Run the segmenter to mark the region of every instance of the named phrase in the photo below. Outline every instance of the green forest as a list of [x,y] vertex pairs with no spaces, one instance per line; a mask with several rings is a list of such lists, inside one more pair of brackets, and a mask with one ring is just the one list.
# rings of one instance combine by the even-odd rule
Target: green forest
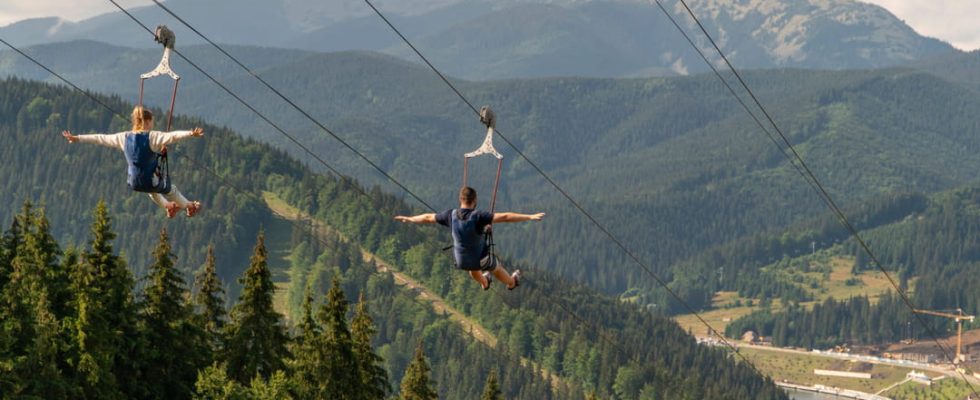
[[[120,155],[107,149],[68,144],[57,134],[65,127],[79,133],[123,130],[126,124],[82,95],[66,88],[8,78],[0,82],[0,137],[19,146],[2,146],[5,176],[0,219],[6,222],[2,268],[4,326],[0,338],[0,368],[6,370],[0,391],[28,398],[434,398],[478,398],[498,392],[502,398],[551,399],[599,398],[744,399],[786,398],[774,384],[721,349],[702,346],[666,317],[601,294],[539,269],[513,263],[528,276],[517,292],[482,292],[452,267],[441,247],[449,236],[433,229],[404,227],[391,216],[412,211],[401,199],[344,177],[315,174],[280,151],[194,119],[177,118],[175,127],[204,126],[207,135],[178,144],[171,161],[175,183],[190,197],[207,205],[198,217],[168,219],[144,196],[127,192]],[[474,341],[445,315],[438,314],[358,255],[366,249],[420,281],[493,332],[499,339],[495,348]],[[263,201],[261,193],[271,191],[339,233],[336,237],[317,237],[301,226],[285,229]],[[273,286],[289,275],[286,315],[272,309]],[[335,383],[355,378],[364,382],[337,395]],[[274,271],[272,253],[287,254],[286,271]],[[103,98],[113,109],[128,110],[130,106],[115,98]]]
[[[786,230],[829,214],[786,160],[712,75],[695,75],[686,77],[638,79],[555,78],[477,82],[453,80],[475,104],[491,104],[497,112],[500,132],[553,178],[657,273],[674,284],[695,309],[703,308],[716,284],[700,278],[704,269],[718,270],[700,261],[711,249],[762,236],[779,236]],[[972,182],[980,165],[976,110],[980,104],[969,69],[978,55],[969,53],[939,66],[858,71],[747,70],[744,76],[804,158],[845,210],[859,213],[862,205],[905,194],[932,194]],[[433,74],[420,66],[381,54],[358,52],[321,54],[234,46],[229,49],[247,65],[431,204],[451,206],[453,190],[460,182],[461,155],[477,146],[485,133],[470,112]],[[498,208],[517,211],[547,210],[553,223],[530,229],[506,226],[498,241],[514,257],[613,295],[641,292],[646,302],[673,313],[680,311],[664,291],[498,138],[497,146],[506,157]],[[346,174],[393,194],[401,191],[319,129],[254,83],[254,79],[201,46],[188,46],[186,54],[207,69]],[[116,78],[139,73],[154,52],[82,42],[34,47],[34,54],[89,89],[133,97],[136,86]],[[307,160],[301,151],[179,59],[173,66],[186,73],[179,111],[208,119]],[[2,71],[51,80],[14,54],[0,53]],[[788,287],[765,289],[795,296]],[[738,268],[725,268],[726,274],[737,274]],[[91,65],[105,70],[92,74]]]
[[[980,226],[980,187],[969,185],[930,196],[904,196],[901,207],[875,207],[879,210],[890,210],[887,218],[872,218],[879,222],[868,225],[862,233],[881,265],[895,278],[900,288],[910,294],[910,300],[919,310],[961,310],[973,316],[980,310],[980,297],[974,289],[978,284],[976,272],[980,264],[980,243],[977,238]],[[810,308],[798,306],[799,299],[780,297],[788,302],[788,306],[778,312],[768,309],[760,310],[728,325],[726,335],[736,338],[749,329],[773,337],[773,344],[811,348],[826,348],[844,343],[859,344],[877,344],[909,339],[931,339],[928,330],[943,336],[955,331],[955,322],[939,318],[916,318],[898,295],[893,292],[873,301],[865,296],[839,300],[827,299]],[[856,277],[867,271],[877,271],[877,267],[864,250],[854,240],[841,237],[828,252],[840,256],[853,257],[852,275]],[[790,261],[777,263],[781,265],[808,264]],[[802,290],[798,283],[783,281],[782,285],[795,285]],[[964,329],[975,327],[975,323],[965,323]],[[910,324],[918,334],[909,334]],[[914,286],[909,282],[915,277]]]

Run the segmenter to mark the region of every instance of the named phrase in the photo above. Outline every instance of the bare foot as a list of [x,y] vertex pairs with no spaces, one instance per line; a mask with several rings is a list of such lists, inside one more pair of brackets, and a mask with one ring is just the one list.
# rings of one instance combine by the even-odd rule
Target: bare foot
[[200,202],[196,201],[192,201],[186,208],[186,213],[187,217],[192,217],[200,210],[201,206]]
[[176,214],[180,208],[178,204],[175,202],[170,202],[166,204],[166,209],[167,217],[169,218],[173,218]]

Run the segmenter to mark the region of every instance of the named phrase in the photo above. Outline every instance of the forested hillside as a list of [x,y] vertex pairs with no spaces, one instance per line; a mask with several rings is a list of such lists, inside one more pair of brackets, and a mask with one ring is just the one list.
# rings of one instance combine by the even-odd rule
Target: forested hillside
[[[500,118],[499,130],[656,270],[670,280],[689,269],[680,267],[707,249],[767,232],[774,232],[823,216],[827,209],[712,75],[681,78],[617,80],[575,78],[456,83],[476,104],[493,104]],[[838,202],[848,210],[899,193],[941,191],[972,181],[980,164],[977,116],[971,111],[980,107],[980,95],[957,82],[910,70],[824,72],[779,70],[746,72],[745,77]],[[453,207],[453,193],[460,180],[460,155],[477,147],[484,133],[476,119],[432,73],[388,56],[366,53],[309,54],[274,51],[263,60],[264,49],[235,48],[266,79],[435,207]],[[557,223],[533,230],[504,227],[498,242],[515,256],[572,279],[617,294],[637,287],[656,299],[664,298],[652,279],[626,257],[498,139],[506,160],[498,208],[547,212]],[[212,52],[192,46],[184,52],[202,60],[230,86],[345,172],[401,196],[400,189],[382,179],[359,159],[226,62],[203,56]],[[68,76],[98,89],[135,95],[136,86],[118,76],[135,76],[156,58],[149,52],[131,52],[89,43],[74,43],[81,48],[93,47],[102,61],[88,59],[84,54],[70,61],[59,55],[66,44],[35,48],[38,57],[66,70]],[[178,109],[238,129],[252,137],[278,144],[295,155],[300,151],[178,59],[174,66],[185,74]],[[680,283],[694,302],[711,294],[704,283]],[[5,53],[7,71],[22,73],[27,69]],[[90,61],[106,65],[107,73],[94,73],[83,67]]]
[[[865,226],[862,233],[882,265],[910,295],[912,302],[917,309],[932,310],[962,309],[964,313],[974,315],[980,311],[980,296],[976,294],[977,269],[980,264],[980,244],[977,233],[980,229],[980,189],[975,184],[906,203],[912,207],[894,208],[884,224]],[[783,309],[758,311],[727,326],[726,334],[735,337],[750,329],[773,338],[774,344],[820,348],[846,343],[859,344],[878,344],[898,341],[910,337],[910,326],[920,339],[929,339],[925,329],[911,313],[907,305],[894,292],[874,300],[866,296],[838,300],[826,299],[810,308],[798,306],[799,300],[769,293],[755,294],[759,297],[780,297],[790,305]],[[839,238],[833,240],[840,243],[827,249],[825,256],[850,257],[853,261],[852,274],[857,284],[862,273],[877,270],[863,250],[852,239]],[[815,268],[814,262],[807,257],[782,261],[766,266],[766,274],[773,276],[791,276],[801,273],[800,268]],[[955,322],[946,319],[923,319],[933,331],[942,334],[955,330]],[[806,286],[783,278],[780,283],[802,289]],[[978,325],[966,322],[964,328],[969,329]],[[748,252],[760,247],[749,245]],[[784,251],[784,255],[794,252]]]
[[[206,204],[199,216],[169,220],[148,199],[125,189],[122,156],[109,149],[66,143],[57,132],[66,127],[79,133],[126,125],[86,98],[65,88],[17,80],[0,81],[0,139],[18,145],[2,147],[6,169],[0,218],[8,225],[5,243],[12,243],[21,228],[47,241],[46,254],[15,244],[0,264],[8,277],[25,275],[20,259],[34,256],[66,273],[57,282],[80,286],[69,270],[84,271],[97,260],[113,259],[114,304],[130,307],[121,314],[104,307],[96,310],[119,316],[97,322],[98,332],[82,331],[81,288],[63,292],[51,319],[43,316],[44,302],[32,295],[16,304],[23,319],[6,319],[4,332],[18,338],[2,349],[0,365],[18,374],[0,382],[18,393],[53,398],[74,397],[73,393],[103,390],[129,398],[152,398],[162,393],[134,384],[133,371],[160,379],[160,387],[179,382],[173,389],[212,393],[294,393],[329,389],[331,368],[315,367],[315,352],[302,350],[312,342],[333,337],[304,332],[340,332],[342,295],[323,296],[329,287],[341,287],[352,305],[362,294],[377,330],[371,343],[393,387],[404,380],[415,348],[421,344],[431,368],[432,387],[441,398],[476,398],[493,370],[505,398],[581,398],[587,393],[631,399],[649,397],[746,399],[785,398],[777,388],[719,349],[700,346],[671,321],[532,268],[518,292],[480,293],[463,274],[454,274],[439,247],[447,237],[438,232],[399,225],[390,216],[410,211],[399,199],[341,177],[316,175],[283,153],[199,121],[178,118],[175,127],[202,125],[207,134],[178,145],[171,160],[174,178],[181,190]],[[268,190],[331,226],[351,241],[318,240],[297,229],[265,240],[292,243],[295,284],[311,292],[310,310],[327,304],[310,325],[307,311],[291,316],[289,326],[265,307],[264,319],[289,329],[288,353],[272,349],[258,371],[265,380],[252,382],[250,370],[234,358],[240,330],[225,327],[217,358],[183,359],[194,352],[173,357],[147,346],[145,356],[119,357],[125,347],[166,343],[152,334],[178,336],[168,329],[190,323],[184,307],[177,326],[159,318],[176,318],[172,307],[163,315],[148,306],[161,299],[154,288],[167,286],[168,300],[189,298],[180,288],[189,286],[190,272],[199,269],[210,244],[215,248],[214,281],[223,281],[233,307],[226,322],[232,327],[258,305],[272,301],[248,289],[251,281],[269,295],[271,278],[256,265],[268,262],[259,229],[277,224],[260,196]],[[495,350],[471,340],[455,325],[395,286],[390,275],[373,273],[374,267],[357,256],[363,248],[402,268],[491,329],[500,339]],[[37,356],[64,365],[60,372],[45,371],[64,391],[42,394],[21,379],[34,378]],[[186,373],[216,360],[226,363],[203,371],[203,375],[162,374],[156,356]],[[130,342],[104,338],[99,331],[131,328]],[[45,332],[58,349],[26,340],[35,332]],[[92,348],[76,340],[80,332],[100,344]],[[91,353],[95,363],[79,370],[74,360],[86,359]],[[31,213],[23,201],[43,205],[43,213]],[[104,100],[122,111],[131,107],[117,99]],[[107,203],[93,218],[90,211],[101,198]],[[560,378],[556,385],[542,377],[542,370]],[[576,323],[567,312],[573,309],[586,323]],[[99,374],[97,380],[84,381],[84,373]],[[23,291],[32,282],[11,286]],[[157,236],[165,226],[168,240]],[[522,368],[521,357],[534,362]],[[84,295],[98,300],[99,291]],[[162,274],[169,262],[175,270]],[[93,385],[103,380],[120,384]]]

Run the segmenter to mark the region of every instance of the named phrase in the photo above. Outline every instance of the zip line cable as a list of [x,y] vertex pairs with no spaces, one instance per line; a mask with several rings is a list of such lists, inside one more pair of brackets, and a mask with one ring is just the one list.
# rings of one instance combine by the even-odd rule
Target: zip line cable
[[332,131],[309,113],[283,94],[239,60],[172,11],[158,0],[151,0],[158,6],[196,34],[210,44],[270,90],[316,125],[366,162],[390,181],[398,186],[416,200],[430,209],[435,210],[426,202],[370,159]]
[[[336,169],[300,142],[239,96],[191,60],[176,49],[171,50],[184,60],[235,99],[295,144],[341,179],[346,180],[347,178]],[[129,12],[118,4],[115,0],[107,0],[118,8],[137,24],[149,33],[150,35],[155,37],[154,32]],[[370,197],[363,189],[356,187],[356,190],[360,192],[364,195]]]
[[[361,158],[384,176],[433,212],[437,211],[412,191],[343,139],[286,96],[279,90],[274,87],[248,67],[177,14],[157,0],[151,0],[158,6],[211,45],[227,57],[283,100],[323,130]],[[612,341],[595,326],[573,312],[567,306],[555,301],[551,302],[579,321],[588,325],[593,326],[600,338],[614,346],[623,354],[640,364],[639,360],[635,354],[631,354],[616,343]],[[495,292],[499,298],[504,299],[500,294]],[[472,109],[476,110],[473,105],[468,103]],[[447,79],[440,73],[441,78]],[[114,1],[108,0],[114,3],[119,7]]]
[[770,141],[778,148],[780,153],[788,160],[790,164],[804,179],[819,196],[821,194],[819,190],[802,169],[796,163],[794,158],[783,147],[773,134],[750,108],[742,98],[722,75],[718,70],[694,42],[692,38],[682,29],[678,23],[663,7],[659,2],[656,3],[663,11],[670,21],[678,30],[719,79],[761,130],[765,132]]
[[[710,325],[701,315],[673,290],[669,287],[666,281],[656,274],[613,234],[572,197],[546,173],[526,155],[503,134],[498,129],[496,133],[543,177],[552,186],[560,193],[576,208],[585,216],[639,266],[658,282],[665,290],[687,310],[692,314],[714,335],[729,348],[752,367],[756,372],[762,375],[760,371],[743,355],[738,351],[737,347]],[[479,115],[479,110],[426,58],[390,21],[385,15],[368,0],[364,0],[385,23],[442,79],[473,112]]]
[[[667,286],[667,282],[655,273],[631,251],[611,232],[559,185],[512,142],[498,130],[494,132],[536,170],[553,187],[584,215],[638,265],[646,271],[678,301],[701,321],[706,327],[734,350],[735,348],[696,311],[682,298]],[[411,48],[440,77],[472,111],[478,114],[481,113],[438,69],[399,31],[383,13],[368,0],[364,0],[385,23]]]
[[[37,60],[11,44],[2,38],[0,38],[0,42],[15,51],[77,91],[81,93],[94,102],[98,104],[114,116],[124,120],[129,120],[126,116],[90,92],[81,88],[61,75],[55,72]],[[219,180],[223,186],[228,187],[246,196],[254,196],[253,191],[247,191],[230,182],[227,177],[224,177],[201,163],[194,158],[185,155],[183,158],[188,160],[208,173]],[[314,240],[326,247],[330,244],[318,234],[313,232],[306,233]],[[307,232],[306,226],[301,225],[301,221],[285,218],[293,226],[305,232]],[[410,299],[421,306],[431,307],[431,305],[424,304],[416,298]],[[315,224],[315,217],[309,216],[310,220]],[[376,268],[372,273],[381,273]]]
[[[799,163],[801,167],[810,178],[821,196],[834,215],[856,240],[880,271],[884,273],[889,282],[895,289],[917,320],[924,326],[947,360],[952,358],[948,349],[938,339],[934,331],[924,320],[922,316],[915,312],[915,307],[908,295],[903,291],[883,266],[879,260],[830,195],[782,131],[734,66],[707,31],[705,27],[688,5],[685,0],[679,0],[689,14],[729,68],[780,137],[786,146]],[[980,396],[974,387],[962,372],[958,374],[969,384],[974,395]],[[662,11],[670,18],[669,13],[659,0],[654,0]],[[700,51],[693,42],[689,41],[696,50]],[[675,23],[676,27],[680,30],[680,26]]]
[[[1,42],[45,70],[73,88],[87,96],[88,98],[97,103],[107,110],[116,117],[117,117],[123,120],[127,120],[125,116],[86,90],[78,86],[38,61],[18,48],[12,45],[7,41],[0,38],[0,42]],[[186,160],[187,159],[200,168],[206,171],[211,175],[223,182],[225,186],[229,187],[243,194],[256,197],[253,193],[240,188],[232,184],[225,178],[215,172],[195,159],[194,158],[185,156]],[[618,349],[623,354],[631,358],[639,364],[639,360],[633,356],[614,341],[605,335],[597,328],[595,328],[600,338]],[[281,132],[287,134],[266,118],[256,110],[243,101],[240,97],[236,95],[218,82],[214,81],[231,95],[238,100],[268,123]],[[577,320],[581,321],[585,321],[584,319],[567,308],[569,307],[554,301],[550,301],[551,303],[556,305]],[[185,56],[174,50],[174,52],[181,56],[186,61],[192,65],[205,75],[213,80],[215,79],[201,69]],[[324,246],[328,246],[328,243],[322,239],[310,233],[313,238]],[[414,197],[431,210],[435,211],[433,208],[409,191]],[[291,224],[295,227],[305,230],[305,227],[300,225],[298,221],[291,221]],[[345,178],[333,168],[324,162],[325,165],[342,179]],[[399,186],[408,191],[406,187],[399,182],[395,180],[385,173],[385,176],[387,176],[395,182]],[[371,197],[356,185],[351,185],[362,194],[369,197]],[[310,151],[297,142],[296,144],[302,147],[308,152]],[[502,299],[504,297],[495,291],[495,294]],[[149,30],[145,25],[139,24],[145,28],[148,32]],[[355,149],[351,148],[351,150],[357,152]],[[513,308],[520,308],[518,307],[510,306]],[[416,304],[420,304],[417,300]],[[342,140],[339,137],[338,140]]]
[[[556,306],[577,321],[586,325],[596,332],[598,338],[611,346],[638,365],[642,363],[635,352],[630,352],[614,339],[605,334],[602,329],[576,313],[560,302],[553,300],[547,294],[541,297]],[[83,94],[107,110],[113,115],[123,120],[127,120],[126,116],[104,102],[90,92],[80,87],[8,42],[0,38],[0,43],[4,44],[34,63],[77,91]],[[251,193],[233,184],[227,179],[192,157],[185,156],[186,159],[216,178],[226,186],[246,195],[251,195]],[[313,232],[308,232],[311,237],[324,246],[329,246],[326,241]],[[505,304],[515,309],[520,308],[512,306],[498,290],[494,290],[495,295]],[[290,220],[291,225],[305,231],[306,226],[300,225],[300,221]],[[508,354],[513,362],[523,363],[516,354]],[[557,373],[552,372],[556,377],[561,378]],[[418,304],[423,305],[416,300],[412,300]],[[363,194],[367,195],[363,190],[359,190]],[[375,269],[375,273],[380,272]],[[534,288],[532,284],[529,288]]]
[[[126,116],[90,92],[81,88],[61,75],[55,72],[37,60],[11,44],[2,38],[0,38],[0,42],[15,51],[60,80],[75,90],[81,93],[94,102],[98,104],[109,112],[114,116],[123,120],[128,120]],[[184,158],[190,161],[195,165],[202,169],[222,182],[222,185],[233,189],[247,196],[254,196],[253,191],[247,191],[230,182],[227,177],[222,176],[194,158],[185,155]],[[298,228],[304,228],[295,221],[291,221],[293,225]],[[328,244],[320,239],[321,244],[326,245]]]
[[[75,90],[81,93],[94,102],[98,104],[119,119],[127,120],[126,116],[90,92],[77,85],[2,38],[0,38],[0,42],[18,53],[57,78]],[[550,299],[547,295],[541,296],[561,309],[576,320],[591,327],[600,339],[613,347],[626,357],[632,359],[636,364],[641,364],[637,354],[629,352],[620,344],[602,332],[601,328],[596,326],[577,314],[561,303]],[[245,195],[253,195],[251,191],[245,190],[231,183],[227,178],[222,176],[194,158],[186,155],[183,157],[222,182],[224,186],[229,187]],[[309,236],[324,246],[330,246],[325,240],[314,232],[308,232]],[[519,309],[509,303],[499,290],[495,290],[494,294],[510,307],[514,309]],[[306,231],[306,226],[301,225],[299,220],[286,219],[296,228]],[[512,362],[523,363],[515,353],[509,355],[518,357],[517,359],[509,357]],[[417,300],[413,299],[416,304],[426,306]],[[312,223],[316,225],[314,217],[310,216]],[[556,372],[551,373],[560,378]],[[380,273],[376,269],[373,273]]]

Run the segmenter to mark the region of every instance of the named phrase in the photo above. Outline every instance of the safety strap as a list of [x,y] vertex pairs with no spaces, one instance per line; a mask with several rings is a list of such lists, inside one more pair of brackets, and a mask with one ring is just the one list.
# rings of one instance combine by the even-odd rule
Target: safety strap
[[160,153],[157,153],[157,167],[155,173],[158,178],[162,184],[162,188],[167,186],[166,182],[169,182],[170,178],[169,169],[168,156],[168,152],[165,146]]

